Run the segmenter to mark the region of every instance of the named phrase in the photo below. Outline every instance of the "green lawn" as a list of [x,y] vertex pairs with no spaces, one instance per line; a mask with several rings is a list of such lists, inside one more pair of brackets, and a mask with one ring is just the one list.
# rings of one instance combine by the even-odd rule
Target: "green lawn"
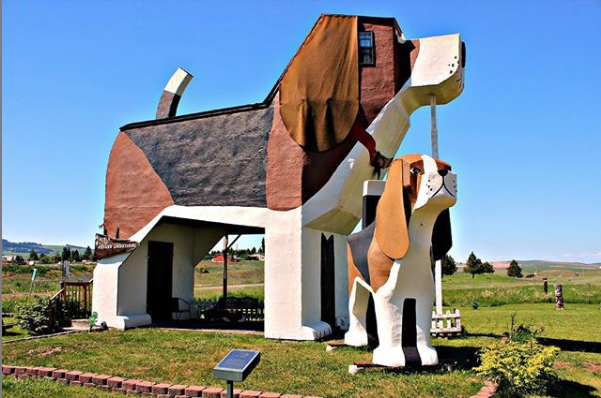
[[[380,390],[386,391],[396,397],[455,397],[461,395],[468,396],[478,391],[481,386],[479,378],[460,370],[449,372],[421,372],[399,375],[373,371],[357,376],[350,376],[347,371],[348,365],[357,360],[368,361],[372,355],[365,350],[341,349],[332,353],[325,353],[325,343],[267,340],[259,336],[251,336],[201,333],[190,331],[173,331],[153,329],[140,329],[123,332],[111,331],[102,333],[80,334],[11,344],[3,347],[3,363],[43,366],[48,365],[80,370],[174,383],[222,386],[223,382],[212,379],[212,368],[230,349],[236,348],[260,350],[262,354],[261,363],[245,383],[236,383],[239,388],[295,393],[328,397],[381,397]],[[61,351],[47,354],[59,346]]]
[[[211,368],[231,348],[257,349],[262,352],[262,363],[247,381],[240,384],[241,388],[325,396],[356,397],[382,397],[381,391],[392,397],[443,397],[468,396],[478,391],[481,381],[470,369],[476,364],[476,352],[508,329],[512,313],[517,313],[516,323],[545,326],[542,336],[544,344],[554,344],[562,348],[556,367],[564,390],[554,395],[560,397],[578,397],[601,396],[601,336],[597,328],[601,321],[601,312],[595,305],[579,304],[569,305],[565,311],[556,311],[553,304],[518,304],[497,307],[461,308],[462,320],[470,334],[464,339],[432,339],[437,348],[442,362],[451,363],[457,362],[455,371],[444,371],[388,374],[375,370],[353,376],[347,374],[347,366],[355,361],[370,361],[370,351],[342,348],[326,354],[324,343],[266,340],[259,336],[215,334],[190,331],[172,331],[156,329],[143,329],[63,336],[39,340],[14,343],[3,347],[3,363],[39,366],[55,366],[173,383],[221,385],[212,378]],[[51,352],[58,347],[61,351]]]
[[[246,261],[237,263],[228,262],[228,285],[256,284],[264,282],[264,263],[257,261]],[[197,265],[195,275],[195,287],[208,286],[221,286],[223,278],[223,263],[202,262]]]
[[[262,352],[262,362],[247,382],[238,384],[241,388],[324,396],[355,397],[443,397],[468,396],[477,392],[482,382],[470,369],[476,364],[477,352],[509,329],[512,314],[516,313],[516,322],[542,328],[541,342],[558,346],[562,349],[555,362],[562,390],[553,394],[558,397],[601,397],[601,309],[601,272],[591,271],[577,277],[570,271],[549,270],[534,278],[517,279],[497,274],[472,276],[460,273],[443,279],[443,293],[446,309],[459,308],[469,336],[458,339],[432,339],[442,362],[454,364],[455,368],[452,372],[432,371],[392,374],[376,370],[353,376],[348,375],[347,367],[355,361],[370,361],[370,351],[344,348],[326,354],[325,343],[266,340],[259,336],[215,334],[154,329],[143,329],[63,336],[3,345],[3,363],[20,365],[53,366],[173,383],[223,385],[212,378],[211,368],[231,348],[257,349]],[[7,396],[94,397],[112,396],[93,390],[72,388],[41,381],[18,381],[3,378],[3,389]],[[201,298],[217,298],[221,296],[221,264],[201,263],[196,271],[195,296]],[[229,285],[259,284],[263,282],[263,263],[254,262],[249,264],[232,264],[229,270]],[[563,283],[566,310],[556,311],[553,294],[543,295],[542,276],[548,276],[551,293],[553,283]],[[230,295],[246,295],[262,298],[264,294],[263,286],[230,288]],[[3,303],[3,310],[14,308],[14,303],[28,298],[16,297]],[[473,310],[469,305],[474,299],[480,302],[479,310]],[[19,333],[3,337],[3,341],[24,335]],[[15,386],[21,383],[25,386],[22,392]]]

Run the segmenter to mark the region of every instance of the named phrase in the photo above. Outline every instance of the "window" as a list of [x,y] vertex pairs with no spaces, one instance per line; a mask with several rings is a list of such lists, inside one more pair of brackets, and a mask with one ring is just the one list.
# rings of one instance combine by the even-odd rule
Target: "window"
[[374,44],[373,37],[373,31],[360,31],[359,34],[359,61],[360,65],[374,66],[375,64]]

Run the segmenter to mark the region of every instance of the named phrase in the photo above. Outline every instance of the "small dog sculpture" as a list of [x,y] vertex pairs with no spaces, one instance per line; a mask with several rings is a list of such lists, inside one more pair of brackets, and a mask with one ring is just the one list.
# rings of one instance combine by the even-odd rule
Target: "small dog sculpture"
[[373,363],[388,366],[405,366],[434,365],[438,363],[437,353],[429,343],[434,287],[431,269],[432,259],[439,260],[451,247],[450,219],[448,209],[456,203],[456,177],[449,164],[426,155],[405,155],[393,161],[382,196],[377,206],[375,220],[371,225],[359,232],[350,236],[348,245],[350,327],[345,336],[345,343],[352,346],[376,345],[373,356]]

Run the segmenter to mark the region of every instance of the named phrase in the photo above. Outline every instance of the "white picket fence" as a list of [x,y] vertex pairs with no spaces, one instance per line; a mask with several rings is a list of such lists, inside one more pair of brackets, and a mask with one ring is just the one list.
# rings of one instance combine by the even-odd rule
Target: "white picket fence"
[[462,329],[460,316],[460,312],[457,308],[453,313],[448,310],[443,314],[432,313],[431,335],[434,336],[447,337],[460,335],[462,333]]

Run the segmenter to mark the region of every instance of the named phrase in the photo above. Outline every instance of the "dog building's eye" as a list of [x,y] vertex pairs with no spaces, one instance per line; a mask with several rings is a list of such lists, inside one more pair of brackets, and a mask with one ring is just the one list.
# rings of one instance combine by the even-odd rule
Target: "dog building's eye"
[[413,175],[417,175],[421,173],[422,170],[421,169],[417,167],[413,167],[412,169],[411,167],[411,172]]

